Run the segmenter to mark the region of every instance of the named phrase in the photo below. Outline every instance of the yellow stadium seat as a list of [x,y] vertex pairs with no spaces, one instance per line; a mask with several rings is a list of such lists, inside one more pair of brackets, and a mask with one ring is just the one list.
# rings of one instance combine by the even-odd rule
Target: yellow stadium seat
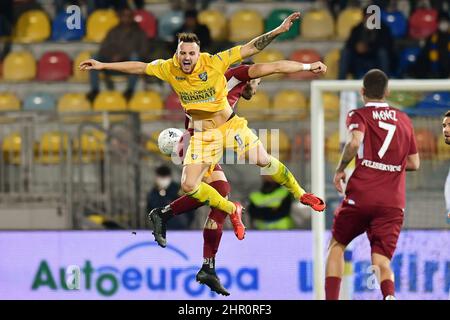
[[272,155],[277,156],[276,152],[279,152],[278,156],[280,160],[284,161],[289,160],[291,152],[291,144],[289,136],[282,130],[275,130],[267,129],[266,133],[260,129],[259,136],[262,143],[268,152],[268,153]]
[[211,38],[216,41],[222,41],[227,39],[228,32],[227,25],[227,20],[225,16],[221,11],[215,10],[203,10],[198,15],[198,19],[200,23],[206,25],[210,32]]
[[275,95],[273,102],[274,118],[277,120],[282,120],[303,119],[307,117],[308,113],[308,109],[307,102],[305,97],[300,91],[294,90],[282,90]]
[[[257,54],[254,58],[254,62],[257,63],[268,63],[277,61],[285,59],[284,55],[281,51],[274,49],[267,49]],[[264,76],[264,80],[268,79],[269,80],[278,80],[280,79],[285,75],[281,74],[275,74],[265,77]]]
[[347,8],[340,13],[337,20],[337,38],[341,40],[346,40],[349,36],[353,28],[362,21],[363,17],[362,10],[359,8]]
[[81,51],[76,57],[73,64],[73,71],[72,73],[73,75],[71,79],[72,81],[81,82],[88,82],[89,76],[89,72],[83,71],[79,69],[79,66],[82,61],[89,59],[92,57],[92,52],[88,51]]
[[238,103],[237,108],[238,113],[243,116],[248,118],[257,120],[266,118],[270,110],[270,99],[267,93],[263,91],[259,90],[250,100],[248,100],[241,98]]
[[340,157],[340,136],[339,131],[337,131],[327,137],[326,142],[326,159],[331,162],[333,163],[337,163],[339,161]]
[[335,94],[326,92],[322,94],[322,100],[324,108],[325,118],[325,120],[330,121],[336,120],[339,118],[340,110],[340,100],[338,96]]
[[16,111],[20,110],[20,105],[21,105],[20,101],[17,97],[17,96],[10,92],[0,92],[0,111]]
[[49,18],[45,12],[41,10],[30,10],[25,12],[19,17],[18,21],[15,26],[13,33],[13,41],[23,43],[40,42],[44,41],[50,37],[51,31],[51,27]]
[[3,158],[6,163],[13,164],[20,164],[21,152],[21,147],[22,141],[20,133],[12,133],[4,138],[2,142],[2,144]]
[[58,132],[45,132],[41,137],[39,144],[37,155],[37,161],[42,164],[56,164],[65,158],[68,147],[69,141],[68,135],[66,133]]
[[325,57],[324,58],[324,64],[327,65],[327,71],[325,75],[325,79],[337,79],[338,77],[339,69],[340,53],[340,49],[336,48],[327,53]]
[[[93,108],[94,111],[105,111],[109,112],[120,111],[127,111],[127,103],[125,99],[120,92],[116,91],[105,91],[98,94],[94,101]],[[122,115],[110,115],[109,118],[110,121],[122,121],[126,117]],[[91,119],[96,122],[102,122],[103,116],[99,115],[100,116],[93,116]]]
[[332,16],[328,10],[313,10],[306,12],[302,18],[300,26],[301,32],[301,36],[307,39],[326,39],[334,36],[334,21]]
[[105,147],[106,135],[102,131],[96,130],[89,130],[91,131],[84,132],[81,136],[81,145],[77,137],[74,142],[74,148],[75,152],[74,159],[76,162],[80,162],[80,155],[81,157],[81,163],[88,163],[102,160],[103,158]]
[[263,18],[258,11],[245,9],[236,12],[231,16],[229,24],[229,40],[233,42],[247,41],[252,39],[264,33],[264,23]]
[[58,101],[57,109],[59,113],[63,116],[63,121],[67,123],[81,122],[89,120],[89,116],[83,115],[63,114],[66,113],[87,112],[91,111],[91,102],[87,99],[85,94],[81,93],[67,93],[62,96]]
[[87,24],[87,32],[85,40],[99,43],[104,39],[109,31],[120,22],[114,10],[108,9],[100,9],[95,11],[88,17]]
[[157,153],[162,154],[160,151],[157,143],[160,132],[158,130],[157,132],[153,132],[151,135],[151,137],[146,143],[146,149],[151,152],[153,153]]
[[164,107],[163,102],[158,92],[152,91],[143,91],[135,93],[129,103],[129,111],[140,112],[141,121],[151,121],[159,119],[161,116],[162,111]]
[[3,76],[5,80],[12,81],[26,81],[34,79],[36,75],[36,62],[33,56],[30,52],[22,51],[12,52],[8,54],[4,61],[3,68]]

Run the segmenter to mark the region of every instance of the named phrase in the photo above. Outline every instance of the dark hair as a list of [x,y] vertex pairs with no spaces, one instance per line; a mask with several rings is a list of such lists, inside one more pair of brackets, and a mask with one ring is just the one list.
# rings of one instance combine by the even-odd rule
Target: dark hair
[[388,82],[388,78],[386,74],[382,70],[376,69],[370,69],[365,75],[363,79],[363,86],[365,91],[364,95],[370,99],[383,99],[384,97]]
[[160,165],[162,166],[157,167],[155,171],[156,175],[159,176],[164,177],[171,176],[171,170],[168,166],[164,165]]
[[193,18],[197,19],[198,14],[197,10],[193,9],[192,9],[185,11],[184,15],[185,19],[189,18]]
[[198,46],[200,46],[200,41],[195,33],[188,33],[183,32],[183,33],[177,33],[178,43],[182,42],[195,43],[193,42],[197,43]]
[[448,110],[445,114],[444,118],[445,117],[450,117],[450,110]]

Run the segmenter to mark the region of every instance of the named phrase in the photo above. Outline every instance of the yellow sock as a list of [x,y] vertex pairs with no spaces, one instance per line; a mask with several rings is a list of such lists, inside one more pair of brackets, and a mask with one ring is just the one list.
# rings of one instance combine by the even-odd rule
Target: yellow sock
[[267,166],[263,168],[263,173],[271,176],[274,181],[285,187],[293,194],[296,199],[298,199],[306,192],[299,184],[295,178],[286,166],[277,159],[271,156],[270,162]]
[[189,196],[211,207],[216,208],[229,214],[232,214],[236,209],[234,203],[221,196],[219,192],[215,189],[209,185],[203,182],[202,181],[197,189],[187,194]]

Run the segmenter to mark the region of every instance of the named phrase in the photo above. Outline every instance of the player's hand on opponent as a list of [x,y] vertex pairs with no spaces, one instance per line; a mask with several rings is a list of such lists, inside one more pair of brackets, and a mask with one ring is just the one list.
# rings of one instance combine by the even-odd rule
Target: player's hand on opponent
[[89,60],[82,61],[79,66],[80,70],[102,70],[103,68],[103,63],[93,59],[87,59]]
[[316,74],[325,74],[327,70],[327,66],[321,62],[319,61],[317,62],[311,63],[311,72],[315,73]]
[[293,24],[294,21],[299,19],[301,14],[300,12],[294,12],[285,19],[284,20],[277,29],[282,33],[289,31],[289,30]]
[[[334,184],[337,190],[340,194],[344,194],[342,186],[342,183],[346,183],[346,176],[345,171],[336,171],[335,175],[334,176]],[[341,184],[341,180],[342,182]]]

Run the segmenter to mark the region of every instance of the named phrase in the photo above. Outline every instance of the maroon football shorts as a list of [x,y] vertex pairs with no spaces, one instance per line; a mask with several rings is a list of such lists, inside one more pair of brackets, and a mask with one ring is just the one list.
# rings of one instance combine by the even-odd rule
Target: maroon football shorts
[[335,240],[343,245],[347,245],[355,238],[366,231],[371,247],[371,252],[380,254],[391,259],[395,251],[399,235],[403,224],[404,214],[403,210],[399,208],[372,206],[360,206],[349,204],[345,199],[340,206],[336,209],[332,229],[332,234]]

